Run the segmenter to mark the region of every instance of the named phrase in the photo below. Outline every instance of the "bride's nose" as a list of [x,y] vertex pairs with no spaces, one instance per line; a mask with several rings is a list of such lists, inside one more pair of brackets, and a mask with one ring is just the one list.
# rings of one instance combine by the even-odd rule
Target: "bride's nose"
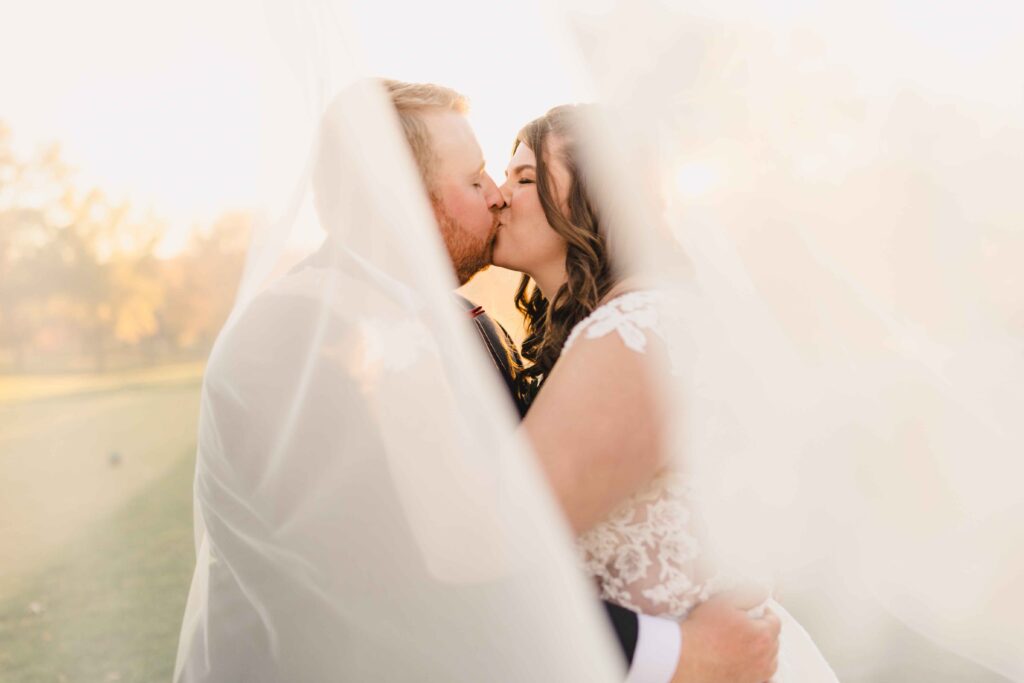
[[497,211],[503,209],[505,205],[505,197],[496,184],[486,173],[484,176],[485,190],[485,197],[488,207],[493,211]]

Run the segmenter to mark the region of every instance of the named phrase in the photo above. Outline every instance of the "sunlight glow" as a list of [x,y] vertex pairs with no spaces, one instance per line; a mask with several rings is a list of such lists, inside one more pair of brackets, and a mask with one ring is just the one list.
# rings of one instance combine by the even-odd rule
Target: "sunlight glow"
[[[260,4],[228,0],[213,6],[190,0],[157,10],[141,8],[123,0],[101,0],[86,7],[55,0],[20,5],[0,27],[0,121],[10,128],[14,144],[27,151],[57,142],[81,186],[99,187],[110,197],[159,216],[168,226],[156,253],[165,259],[183,249],[196,225],[208,225],[225,211],[249,209],[275,214],[283,185],[291,184],[307,153],[306,142],[292,134],[302,128],[307,113],[293,74],[282,59]],[[577,95],[545,31],[538,7],[522,6],[512,21],[500,6],[468,5],[453,13],[448,29],[466,35],[457,52],[437,49],[435,37],[421,28],[435,18],[434,9],[390,2],[357,4],[353,9],[370,73],[406,80],[431,81],[451,86],[471,97],[472,117],[492,177],[501,178],[515,134],[526,121]],[[523,43],[532,48],[518,51],[514,71],[498,71],[499,54]],[[41,35],[61,50],[42,50]]]
[[721,183],[721,175],[717,168],[709,163],[701,162],[687,162],[678,167],[675,174],[675,190],[682,199],[696,199],[713,191]]

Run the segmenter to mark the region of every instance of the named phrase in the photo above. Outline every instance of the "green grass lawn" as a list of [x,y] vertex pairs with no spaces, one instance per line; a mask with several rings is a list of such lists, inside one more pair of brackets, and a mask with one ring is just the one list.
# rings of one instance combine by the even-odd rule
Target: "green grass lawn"
[[[165,683],[171,680],[181,620],[194,563],[192,528],[192,485],[199,386],[197,369],[182,366],[108,377],[56,378],[38,387],[23,378],[0,385],[0,416],[0,558],[0,656],[0,683]],[[795,587],[795,597],[811,598],[806,610],[793,609],[821,644],[844,683],[885,683],[900,681],[1007,683],[1003,679],[942,650],[889,618],[859,631],[842,628],[844,614],[822,612],[820,596],[830,594],[832,586],[803,583]],[[888,655],[867,657],[856,645],[868,637],[882,644]],[[115,448],[124,454],[124,463],[112,468],[105,458]]]
[[179,627],[194,563],[191,502],[194,447],[188,447],[169,470],[110,517],[91,525],[62,552],[59,561],[22,581],[14,593],[0,602],[0,679],[6,683],[35,683],[47,681],[134,682],[171,680]]

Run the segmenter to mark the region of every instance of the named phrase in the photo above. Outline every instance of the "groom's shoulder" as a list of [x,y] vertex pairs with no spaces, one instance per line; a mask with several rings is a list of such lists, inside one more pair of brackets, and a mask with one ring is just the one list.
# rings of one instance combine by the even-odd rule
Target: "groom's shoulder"
[[234,321],[232,332],[236,335],[245,335],[245,333],[268,333],[272,336],[283,335],[299,331],[304,323],[320,313],[329,302],[329,298],[320,293],[316,284],[310,281],[304,272],[286,274],[268,286],[242,305],[233,315]]
[[335,268],[323,268],[312,262],[293,269],[270,284],[248,301],[238,305],[220,334],[211,355],[211,362],[222,361],[228,356],[229,365],[235,365],[242,359],[251,364],[300,362],[313,349],[339,349],[355,341],[367,324],[375,320],[397,320],[409,317],[400,302],[386,292],[354,274]]
[[311,349],[314,335],[320,336],[322,344],[336,339],[350,326],[343,316],[337,315],[332,297],[326,292],[320,292],[300,274],[287,274],[245,302],[237,305],[218,337],[208,363],[209,369],[234,374],[240,372],[258,372],[263,365],[281,366],[300,361]]

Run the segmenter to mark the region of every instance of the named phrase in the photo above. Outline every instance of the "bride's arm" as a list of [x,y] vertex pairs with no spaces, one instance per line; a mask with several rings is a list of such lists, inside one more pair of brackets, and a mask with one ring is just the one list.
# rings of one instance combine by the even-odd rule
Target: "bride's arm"
[[523,425],[557,498],[575,531],[580,534],[602,519],[622,500],[639,489],[654,476],[663,462],[662,451],[664,412],[653,377],[658,354],[640,353],[627,347],[617,333],[594,338],[582,337],[559,359],[528,412]]

